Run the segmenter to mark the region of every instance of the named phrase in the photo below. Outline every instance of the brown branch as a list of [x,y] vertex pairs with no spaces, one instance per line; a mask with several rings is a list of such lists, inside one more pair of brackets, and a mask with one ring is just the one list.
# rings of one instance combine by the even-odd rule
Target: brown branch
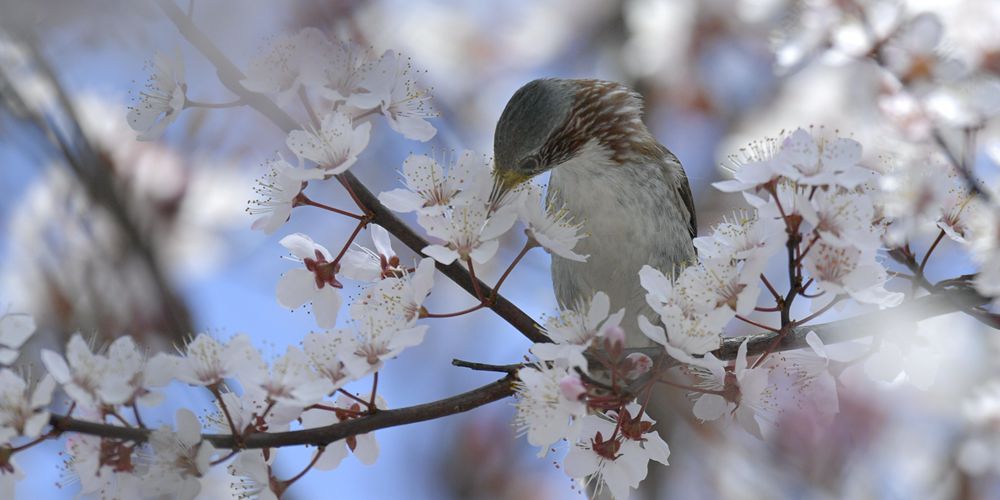
[[[317,428],[273,433],[254,432],[238,439],[229,434],[207,434],[202,437],[218,448],[264,448],[303,445],[307,444],[321,446],[343,439],[381,429],[435,419],[467,411],[507,397],[513,394],[513,378],[509,376],[470,391],[434,402],[397,409],[383,410],[371,415]],[[128,441],[143,442],[147,440],[151,431],[147,429],[122,427],[76,419],[52,414],[50,422],[56,432],[74,432]]]
[[[286,133],[301,127],[295,120],[266,96],[246,90],[240,82],[246,77],[214,43],[206,34],[191,22],[172,0],[157,0],[157,4],[174,24],[182,35],[214,65],[221,83],[228,89],[242,99],[251,107],[266,117]],[[339,176],[351,188],[358,199],[373,215],[372,221],[380,225],[417,254],[430,244],[379,202],[377,197],[349,171]],[[539,325],[529,316],[502,295],[497,294],[495,300],[488,307],[533,342],[549,342],[548,338],[542,334]],[[477,286],[484,296],[492,296],[493,290],[479,279],[474,283],[468,272],[456,262],[447,266],[437,263],[438,270],[469,293],[475,295]]]

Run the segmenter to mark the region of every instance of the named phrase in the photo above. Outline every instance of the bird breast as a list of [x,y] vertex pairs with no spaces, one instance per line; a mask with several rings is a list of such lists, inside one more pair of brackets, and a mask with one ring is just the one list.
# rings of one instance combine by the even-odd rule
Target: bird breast
[[570,308],[587,301],[599,290],[609,294],[613,312],[624,307],[627,312],[622,324],[630,347],[648,346],[651,342],[638,329],[637,314],[644,314],[653,322],[657,319],[645,300],[645,292],[639,284],[638,271],[647,264],[669,273],[674,267],[694,259],[694,253],[688,226],[689,216],[678,193],[677,183],[684,180],[679,173],[681,166],[671,157],[619,164],[610,159],[610,153],[592,142],[571,160],[552,170],[547,198],[549,204],[567,209],[588,235],[577,243],[575,252],[589,255],[587,262],[577,262],[552,255],[552,278],[557,300],[562,308]]

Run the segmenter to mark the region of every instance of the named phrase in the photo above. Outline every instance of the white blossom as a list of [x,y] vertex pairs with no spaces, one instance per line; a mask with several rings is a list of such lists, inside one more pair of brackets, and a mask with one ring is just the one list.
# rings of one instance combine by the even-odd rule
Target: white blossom
[[448,266],[457,259],[464,261],[470,259],[479,264],[484,264],[494,256],[499,246],[498,238],[512,227],[516,219],[516,214],[509,210],[502,210],[491,215],[489,207],[484,204],[472,203],[457,206],[448,213],[438,216],[420,216],[417,221],[427,230],[429,235],[444,240],[444,244],[435,244],[425,247],[421,252]]
[[568,399],[566,393],[563,389],[565,378],[578,377],[565,367],[549,366],[544,363],[539,364],[524,367],[518,370],[518,380],[514,385],[517,397],[515,405],[517,410],[514,423],[519,434],[526,435],[529,443],[540,448],[539,457],[545,456],[552,444],[562,439],[574,440],[579,436],[581,421],[588,412],[584,401]]
[[336,272],[330,252],[324,246],[314,243],[309,236],[299,233],[294,233],[283,238],[280,243],[292,252],[295,259],[303,263],[305,267],[287,271],[278,282],[276,292],[278,303],[286,308],[295,309],[308,302],[312,302],[312,310],[318,325],[323,328],[331,328],[335,326],[342,299],[337,289],[343,286],[336,280]]
[[187,344],[180,356],[158,353],[151,358],[148,364],[146,377],[150,385],[155,386],[165,385],[173,378],[188,384],[202,386],[211,386],[219,384],[228,378],[234,378],[243,370],[256,368],[263,364],[260,354],[252,345],[248,336],[244,334],[236,335],[224,344],[203,332]]
[[250,91],[272,94],[276,94],[279,104],[288,105],[302,86],[313,87],[322,87],[326,82],[327,57],[334,51],[334,46],[319,29],[307,27],[294,34],[287,34],[274,38],[269,46],[251,60],[245,72],[246,78],[240,83]]
[[583,225],[574,222],[568,211],[564,207],[542,206],[542,190],[537,186],[531,185],[526,191],[524,204],[520,205],[519,216],[526,226],[527,235],[538,243],[548,252],[570,260],[582,262],[587,260],[588,256],[575,253],[573,249],[578,241],[587,235],[579,233]]
[[165,425],[153,431],[150,436],[148,445],[151,449],[148,469],[142,476],[143,481],[142,490],[144,495],[153,496],[170,495],[176,498],[190,500],[196,497],[201,490],[200,478],[208,471],[215,449],[210,443],[201,439],[201,427],[195,415],[187,409],[179,409],[176,414],[176,433]]
[[944,57],[937,49],[943,37],[944,27],[937,15],[925,11],[913,17],[894,34],[882,48],[881,54],[885,66],[905,83],[911,84],[929,80],[945,80],[955,78],[963,68],[957,60]]
[[33,317],[29,314],[17,313],[8,313],[0,316],[0,365],[9,365],[16,361],[19,355],[19,349],[34,333],[36,329],[36,325]]
[[43,428],[48,425],[49,415],[47,408],[51,400],[55,385],[55,380],[50,376],[45,376],[32,390],[24,379],[9,369],[0,369],[0,444],[8,443],[16,437],[23,437],[34,438],[40,435]]
[[375,249],[374,251],[365,247],[355,244],[353,248],[347,251],[341,261],[341,274],[351,279],[360,281],[373,282],[392,276],[401,276],[405,270],[400,266],[400,260],[392,248],[389,232],[378,224],[370,224],[370,230],[371,238]]
[[114,450],[116,461],[112,464],[102,463],[102,456],[109,455],[108,449],[102,452],[102,438],[80,433],[73,433],[66,438],[66,471],[80,483],[80,495],[93,495],[111,499],[140,498],[142,486],[141,479],[136,473],[135,453],[132,448],[122,443],[116,444]]
[[[753,300],[759,291],[746,290],[757,286],[741,283],[737,273],[721,273],[713,276],[708,267],[688,266],[676,281],[672,281],[661,272],[649,266],[644,266],[639,273],[640,283],[647,292],[646,300],[652,309],[658,313],[660,325],[655,325],[642,314],[638,319],[639,327],[646,336],[662,345],[671,345],[691,354],[702,354],[720,347],[722,329],[737,312],[732,307],[743,308]],[[717,285],[723,288],[704,288]],[[726,281],[726,276],[734,281]]]
[[830,189],[832,190],[819,190],[813,195],[808,209],[802,211],[803,218],[812,225],[817,234],[827,244],[840,247],[852,246],[863,251],[873,251],[881,246],[881,231],[874,226],[875,210],[872,197],[865,194]]
[[156,53],[154,61],[154,72],[146,85],[145,91],[141,92],[141,99],[128,111],[127,120],[130,127],[140,133],[138,140],[152,140],[158,138],[170,123],[176,120],[185,106],[187,85],[185,81],[184,64],[179,49],[171,57],[163,53]]
[[363,109],[377,108],[386,118],[391,128],[410,140],[427,141],[435,135],[436,129],[425,119],[437,116],[429,107],[430,95],[426,90],[418,88],[411,76],[412,67],[409,61],[404,61],[401,56],[392,51],[387,51],[366,73],[360,85],[366,92],[355,94],[350,100],[350,104]]
[[610,310],[610,298],[605,292],[596,292],[590,301],[577,303],[574,308],[560,311],[558,316],[547,318],[544,328],[545,334],[553,341],[549,343],[536,343],[531,348],[531,353],[541,360],[563,360],[571,367],[588,371],[588,363],[583,354],[609,328],[619,326],[624,316],[624,307],[611,315]]
[[465,150],[453,162],[449,160],[447,173],[438,161],[429,156],[411,154],[404,160],[402,173],[405,188],[399,188],[381,193],[378,198],[386,207],[398,212],[417,212],[422,215],[443,215],[449,206],[466,203],[471,195],[476,194],[478,186],[490,179],[490,170],[488,161],[469,150]]
[[314,333],[307,334],[303,341],[303,349],[309,359],[314,370],[329,381],[332,386],[331,390],[335,390],[354,379],[343,361],[345,357],[352,355],[357,349],[357,341],[353,335],[334,333]]
[[268,173],[257,181],[257,185],[254,190],[259,198],[250,202],[247,212],[254,215],[261,215],[252,225],[253,230],[260,230],[267,234],[272,234],[289,220],[293,208],[297,205],[299,197],[309,181],[323,178],[325,174],[322,169],[309,169],[297,168],[290,164],[282,158],[267,161]]
[[228,472],[235,481],[232,485],[232,489],[239,493],[240,498],[254,498],[258,500],[278,500],[278,497],[272,489],[272,483],[271,466],[278,452],[277,448],[268,450],[268,456],[266,460],[264,450],[258,449],[248,449],[240,452],[235,459],[227,468]]
[[753,277],[763,272],[768,260],[783,249],[787,240],[785,225],[779,218],[762,218],[756,215],[737,212],[730,218],[715,226],[709,236],[694,238],[694,244],[701,259],[732,259],[744,262],[744,272]]
[[712,353],[706,353],[703,358],[696,358],[668,344],[664,347],[671,356],[687,365],[687,369],[698,379],[694,387],[707,392],[698,392],[691,394],[695,399],[693,414],[702,421],[713,421],[729,414],[745,431],[761,438],[773,425],[778,411],[774,387],[769,382],[769,368],[765,366],[753,368],[747,362],[747,339],[740,345],[733,368],[727,368],[725,363],[719,360]]
[[109,346],[105,355],[107,364],[107,376],[98,389],[102,401],[110,405],[127,404],[140,404],[151,406],[159,404],[163,396],[160,392],[151,392],[146,388],[150,385],[146,379],[146,354],[141,351],[130,336],[124,336],[118,338]]
[[56,381],[62,385],[64,391],[75,401],[86,408],[95,409],[102,403],[99,391],[102,384],[107,382],[109,374],[107,358],[99,354],[94,354],[78,332],[73,335],[67,344],[65,357],[44,348],[41,353],[41,359],[46,368]]
[[768,138],[762,141],[751,142],[747,147],[741,148],[739,156],[733,155],[728,158],[730,164],[727,168],[733,172],[733,179],[713,183],[714,187],[724,192],[734,192],[750,190],[754,190],[763,185],[770,183],[779,178],[779,169],[775,159],[779,151],[780,141],[776,138]]
[[591,415],[584,418],[581,440],[571,447],[563,463],[566,474],[574,478],[602,483],[595,488],[599,492],[606,486],[612,497],[621,500],[628,499],[630,488],[636,488],[647,475],[648,461],[653,460],[668,466],[669,448],[656,431],[650,430],[655,422],[644,413],[640,420],[632,416],[640,412],[639,404],[633,403],[626,407],[625,421],[616,434],[616,416],[613,412],[609,416]]
[[328,175],[342,174],[355,163],[359,154],[368,146],[371,124],[366,122],[354,127],[350,116],[337,110],[324,116],[318,130],[294,130],[288,133],[286,146],[299,157],[313,162]]
[[883,287],[888,278],[885,268],[876,261],[872,251],[865,252],[853,247],[840,247],[829,244],[822,240],[817,241],[803,259],[803,265],[817,288],[826,293],[819,299],[813,300],[811,304],[814,311],[824,306],[831,301],[839,294],[847,294],[859,302],[877,305],[882,308],[898,306],[904,298],[902,293],[888,291]]
[[[370,432],[337,441],[329,444],[314,466],[317,470],[333,470],[346,457],[349,451],[361,462],[366,465],[375,464],[380,451],[374,433]],[[338,417],[338,411],[332,411],[321,409],[310,409],[302,414],[302,425],[305,429],[329,426],[357,416],[367,410],[367,406],[348,396],[341,394],[333,404],[333,408],[341,411],[343,418]],[[376,409],[384,409],[388,407],[386,401],[380,396],[375,396],[374,401]],[[371,393],[367,394],[355,394],[356,398],[368,402],[372,400]]]
[[259,365],[256,369],[244,370],[240,375],[240,381],[244,387],[252,386],[261,389],[268,400],[276,402],[279,406],[283,406],[300,411],[306,407],[319,401],[334,390],[332,382],[312,369],[309,359],[301,349],[289,345],[284,355],[273,362],[270,368]]

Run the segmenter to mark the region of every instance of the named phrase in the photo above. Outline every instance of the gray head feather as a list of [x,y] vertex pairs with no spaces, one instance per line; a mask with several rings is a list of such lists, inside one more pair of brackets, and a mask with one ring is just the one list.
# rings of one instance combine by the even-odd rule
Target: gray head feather
[[542,172],[547,166],[535,156],[552,133],[564,123],[571,108],[576,90],[573,80],[549,79],[539,79],[530,82],[519,89],[511,98],[498,121],[495,133],[494,153],[497,170],[515,170],[527,177]]

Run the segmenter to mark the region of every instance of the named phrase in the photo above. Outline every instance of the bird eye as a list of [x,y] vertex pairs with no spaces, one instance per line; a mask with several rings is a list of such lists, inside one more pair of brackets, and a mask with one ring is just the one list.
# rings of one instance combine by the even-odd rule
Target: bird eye
[[522,160],[519,166],[519,171],[527,173],[536,173],[539,169],[540,163],[537,157],[532,155],[527,157]]

